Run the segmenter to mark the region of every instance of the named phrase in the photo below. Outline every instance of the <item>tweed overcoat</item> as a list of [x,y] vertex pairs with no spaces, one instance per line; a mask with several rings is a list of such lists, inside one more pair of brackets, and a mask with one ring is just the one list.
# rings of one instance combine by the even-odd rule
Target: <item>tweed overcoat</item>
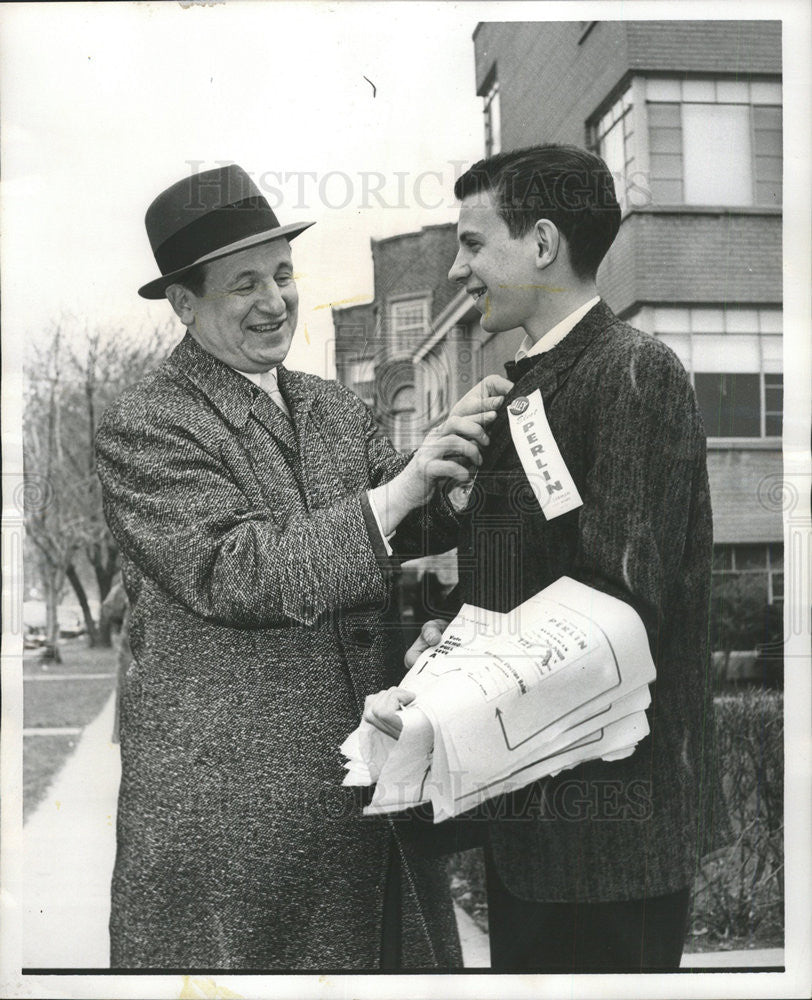
[[[620,321],[602,301],[552,350],[539,356],[517,379],[495,424],[460,533],[460,599],[505,612],[565,574],[633,605],[645,624],[657,672],[648,717],[651,733],[628,759],[586,764],[491,804],[485,815],[501,817],[487,824],[495,865],[507,889],[524,900],[593,902],[643,898],[676,891],[691,883],[698,863],[699,834],[712,827],[711,802],[713,733],[707,633],[712,546],[712,525],[703,426],[689,378],[670,348]],[[533,495],[512,442],[505,410],[513,399],[540,390],[553,435],[584,503],[580,508],[547,522]]]
[[[344,788],[340,743],[358,723],[365,696],[398,681],[403,663],[386,620],[392,565],[374,521],[365,491],[391,479],[407,462],[376,432],[371,413],[355,395],[341,385],[278,367],[279,385],[291,411],[292,425],[263,391],[206,352],[188,334],[161,366],[107,409],[96,438],[106,517],[122,551],[124,580],[131,604],[130,635],[133,658],[121,696],[122,768],[111,922],[112,967],[276,969],[376,969],[380,958],[383,887],[393,829],[403,870],[403,961],[408,967],[443,968],[462,964],[444,868],[417,856],[405,824],[362,816],[359,790]],[[424,550],[455,527],[453,515],[442,499],[403,522],[394,538],[395,549]]]

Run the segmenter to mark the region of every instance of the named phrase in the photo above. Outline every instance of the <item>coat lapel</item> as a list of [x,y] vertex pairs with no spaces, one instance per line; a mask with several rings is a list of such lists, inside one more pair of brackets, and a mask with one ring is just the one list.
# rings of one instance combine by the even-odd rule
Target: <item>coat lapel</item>
[[293,429],[296,442],[300,446],[306,437],[310,421],[310,410],[318,394],[312,388],[308,380],[301,373],[287,369],[284,365],[280,364],[277,368],[277,381],[281,392],[290,411],[290,420],[285,419],[286,424]]
[[310,505],[314,508],[328,506],[357,488],[357,479],[352,475],[345,477],[347,463],[336,449],[336,413],[325,413],[322,397],[321,381],[280,365],[277,369],[278,385],[290,410],[297,443],[300,463]]
[[253,405],[252,412],[259,422],[289,451],[295,452],[298,446],[293,422],[263,390],[259,390]]
[[[203,349],[188,332],[170,356],[170,363],[206,395],[228,423],[239,429],[243,429],[252,413],[285,449],[296,451],[297,443],[295,433],[290,421],[265,392],[224,363]],[[294,424],[297,415],[292,411]]]
[[517,381],[507,397],[490,432],[491,443],[484,456],[483,471],[494,468],[507,448],[513,444],[507,415],[507,407],[515,398],[528,395],[539,389],[547,411],[559,388],[566,382],[581,356],[589,349],[596,337],[617,321],[615,315],[601,299],[581,320],[562,341],[549,351],[539,356],[538,362]]
[[168,364],[198,388],[211,402],[229,424],[240,430],[244,427],[251,412],[258,389],[240,374],[206,351],[187,333],[168,358]]

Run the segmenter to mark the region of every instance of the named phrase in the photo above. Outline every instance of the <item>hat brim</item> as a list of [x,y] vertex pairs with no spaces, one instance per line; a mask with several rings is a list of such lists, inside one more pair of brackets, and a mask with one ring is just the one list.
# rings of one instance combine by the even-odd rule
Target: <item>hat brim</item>
[[166,289],[198,265],[210,262],[251,247],[283,237],[292,239],[316,223],[306,222],[304,223],[290,224],[250,236],[218,249],[195,260],[191,264],[153,280],[138,289],[138,294],[145,299],[158,300],[165,297]]

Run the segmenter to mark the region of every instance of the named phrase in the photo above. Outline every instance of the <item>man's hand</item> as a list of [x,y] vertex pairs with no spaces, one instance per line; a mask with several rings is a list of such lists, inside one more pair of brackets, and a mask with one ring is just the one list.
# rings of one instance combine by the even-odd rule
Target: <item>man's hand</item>
[[402,706],[411,703],[415,697],[415,693],[396,687],[392,687],[387,690],[366,697],[363,715],[363,719],[394,739],[398,739],[402,728],[402,721],[399,715],[399,711]]
[[405,654],[404,662],[408,670],[412,667],[425,649],[438,645],[446,628],[449,624],[447,620],[436,619],[426,622],[422,628],[420,635]]
[[424,505],[430,498],[437,484],[449,480],[464,484],[470,477],[470,470],[482,464],[482,452],[488,445],[490,440],[485,428],[496,416],[496,411],[486,411],[475,416],[449,416],[442,426],[429,432],[405,469],[389,486],[398,488],[400,504],[408,510]]
[[496,419],[497,411],[513,384],[500,375],[489,375],[476,385],[457,402],[442,425],[428,434],[407,468],[407,496],[416,499],[414,506],[420,506],[429,499],[437,482],[450,479],[463,484],[470,479],[471,471],[482,463],[482,452],[490,442],[485,428]]
[[490,375],[480,382],[458,401],[442,425],[429,432],[405,469],[390,482],[370,491],[385,536],[391,534],[410,511],[423,505],[429,500],[437,484],[450,480],[462,484],[469,481],[471,474],[482,462],[482,451],[490,442],[485,428],[496,418],[496,412],[513,384],[499,375]]
[[501,376],[495,374],[487,376],[466,393],[452,408],[447,419],[446,424],[454,418],[459,417],[473,417],[478,420],[487,414],[489,424],[496,416],[495,412],[501,406],[505,396],[513,388],[513,383]]

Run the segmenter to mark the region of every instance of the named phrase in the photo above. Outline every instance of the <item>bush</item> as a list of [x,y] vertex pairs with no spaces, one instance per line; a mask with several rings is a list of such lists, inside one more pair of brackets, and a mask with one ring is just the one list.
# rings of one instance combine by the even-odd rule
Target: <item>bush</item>
[[710,629],[711,649],[716,650],[751,650],[764,643],[780,643],[782,639],[782,619],[780,608],[765,603],[765,584],[760,576],[740,574],[713,581],[711,600]]
[[736,941],[744,945],[753,943],[756,936],[760,945],[783,943],[784,884],[783,876],[783,697],[779,692],[747,689],[735,694],[716,698],[717,747],[721,762],[724,792],[735,842],[705,859],[695,885],[692,918],[692,935],[708,933],[709,941]]
[[[705,858],[694,888],[686,951],[696,950],[698,944],[712,948],[783,945],[784,896],[783,871],[783,698],[780,692],[749,689],[716,698],[717,742],[724,792],[735,842]],[[483,851],[473,850],[450,856],[449,868],[452,896],[484,931],[488,930]]]

